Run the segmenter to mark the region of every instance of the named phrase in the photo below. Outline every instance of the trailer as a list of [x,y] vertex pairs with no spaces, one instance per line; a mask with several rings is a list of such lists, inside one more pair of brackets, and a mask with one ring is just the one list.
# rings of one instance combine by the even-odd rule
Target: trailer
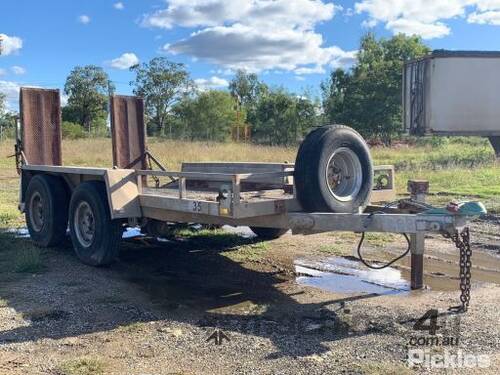
[[498,98],[500,94],[500,52],[494,51],[457,51],[437,50],[422,58],[405,63],[403,71],[403,123],[406,130],[413,135],[476,136],[487,137],[495,150],[496,156],[500,158],[500,106],[498,106]]
[[394,201],[394,169],[390,166],[373,167],[369,149],[360,134],[345,126],[325,126],[313,130],[301,144],[295,164],[283,163],[184,163],[180,171],[170,171],[147,150],[142,100],[136,97],[116,96],[111,97],[111,129],[114,161],[112,168],[97,168],[62,166],[59,91],[22,88],[20,94],[21,118],[16,152],[21,183],[19,208],[24,212],[31,239],[38,245],[45,247],[58,245],[66,235],[68,227],[75,253],[83,263],[94,266],[110,264],[117,258],[122,234],[126,227],[140,227],[143,232],[156,236],[164,235],[173,223],[200,223],[210,225],[248,226],[262,239],[276,238],[291,230],[293,235],[336,231],[401,233],[408,237],[412,268],[411,287],[416,290],[423,286],[423,259],[426,233],[440,233],[460,241],[458,229],[466,224],[471,214],[456,208],[436,210],[423,202],[429,183],[414,180],[409,185],[413,198],[380,205],[374,201]]

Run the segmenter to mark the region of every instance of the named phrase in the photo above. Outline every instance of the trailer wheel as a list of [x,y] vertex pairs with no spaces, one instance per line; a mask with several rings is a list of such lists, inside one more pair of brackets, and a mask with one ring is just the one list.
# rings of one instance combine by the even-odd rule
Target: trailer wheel
[[56,246],[62,243],[65,237],[68,224],[68,195],[62,181],[56,177],[47,175],[36,175],[31,179],[26,192],[26,209],[25,216],[28,229],[31,239],[37,246],[44,247],[51,247]]
[[369,202],[373,181],[373,164],[368,147],[361,135],[351,128],[343,125],[330,125],[315,129],[308,134],[299,149],[296,160],[294,177],[297,197],[304,210],[311,212],[324,212],[353,213],[358,211],[359,207],[365,207]]
[[102,182],[94,181],[83,183],[77,187],[72,196],[69,211],[69,222],[71,238],[75,252],[78,257],[83,263],[93,266],[102,266],[110,264],[118,257],[120,241],[122,236],[123,230],[121,221],[117,220],[111,220],[105,186]]
[[251,231],[256,234],[258,238],[265,240],[269,240],[276,239],[284,235],[288,230],[288,229],[277,228],[257,227],[250,227]]

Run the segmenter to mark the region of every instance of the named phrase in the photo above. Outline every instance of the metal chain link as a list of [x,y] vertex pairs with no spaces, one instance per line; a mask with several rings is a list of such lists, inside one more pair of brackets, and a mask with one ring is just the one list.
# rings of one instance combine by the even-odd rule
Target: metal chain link
[[461,305],[451,309],[463,312],[467,312],[470,300],[471,280],[471,271],[472,265],[471,261],[472,251],[470,245],[470,232],[469,227],[465,227],[460,233],[457,229],[451,236],[451,238],[460,252],[460,270],[459,274],[460,280],[460,287],[461,293],[460,297]]

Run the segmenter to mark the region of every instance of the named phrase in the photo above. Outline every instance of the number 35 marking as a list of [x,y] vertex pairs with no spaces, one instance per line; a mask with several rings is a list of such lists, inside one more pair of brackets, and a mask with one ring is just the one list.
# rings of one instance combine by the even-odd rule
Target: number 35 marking
[[201,202],[199,201],[195,201],[193,202],[193,206],[192,208],[193,212],[201,212],[202,208]]

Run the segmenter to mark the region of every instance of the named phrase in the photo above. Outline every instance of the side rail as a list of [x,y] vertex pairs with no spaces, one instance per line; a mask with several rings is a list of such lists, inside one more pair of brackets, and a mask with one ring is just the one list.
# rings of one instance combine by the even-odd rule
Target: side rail
[[[294,175],[292,171],[265,173],[232,174],[220,173],[178,172],[139,170],[135,172],[141,196],[141,205],[158,209],[179,211],[187,213],[229,217],[237,219],[248,217],[271,215],[284,213],[291,209],[292,200],[296,204],[295,199],[287,198],[256,202],[244,202],[241,198],[241,182],[253,182],[276,178],[283,178]],[[213,181],[222,183],[216,201],[193,199],[187,198],[186,180]],[[143,176],[167,177],[178,179],[177,189],[178,193],[177,197],[170,197],[163,195],[151,193],[145,193],[142,187]]]

